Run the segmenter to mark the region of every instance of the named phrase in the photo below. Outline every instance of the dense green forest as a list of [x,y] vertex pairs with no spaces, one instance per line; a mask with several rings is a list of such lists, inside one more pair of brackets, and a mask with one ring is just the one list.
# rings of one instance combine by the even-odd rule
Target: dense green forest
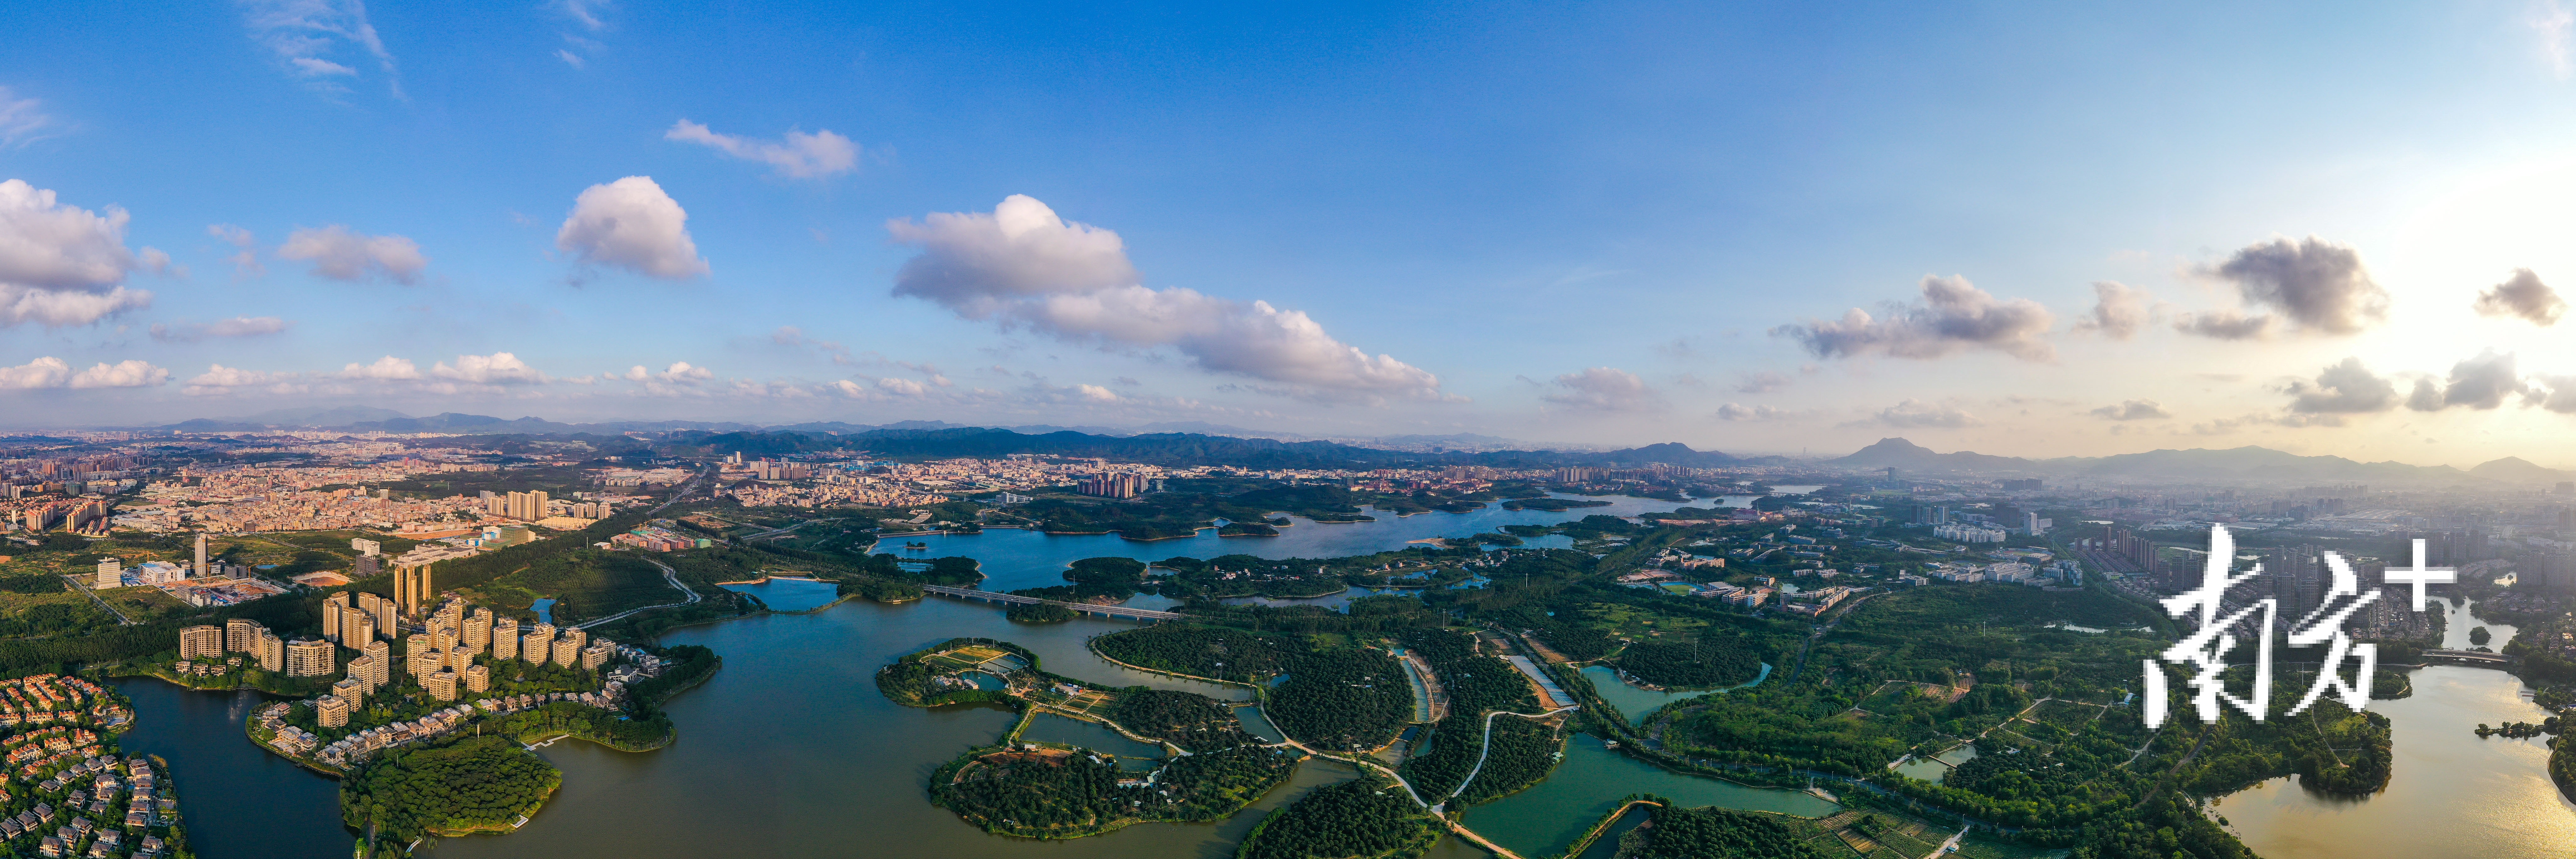
[[1307,651],[1304,642],[1292,636],[1257,633],[1223,627],[1181,623],[1164,623],[1100,636],[1092,641],[1094,647],[1112,659],[1146,668],[1196,676],[1242,680],[1287,672],[1294,659]]
[[1630,643],[1617,657],[1617,665],[1645,683],[1674,688],[1705,688],[1736,685],[1751,680],[1759,674],[1761,659],[1737,637],[1702,636],[1698,641],[1686,642],[1653,640]]
[[[1429,751],[1406,760],[1399,772],[1431,801],[1456,793],[1452,808],[1461,808],[1512,793],[1544,779],[1558,761],[1556,755],[1563,747],[1563,737],[1545,721],[1498,715],[1491,719],[1490,751],[1484,750],[1486,718],[1457,711],[1434,727]],[[1459,782],[1475,770],[1480,752],[1484,755],[1484,765],[1462,792]]]
[[1537,701],[1526,678],[1506,660],[1477,654],[1472,635],[1462,631],[1443,629],[1419,629],[1407,631],[1398,639],[1412,652],[1420,655],[1431,666],[1448,697],[1451,717],[1480,718],[1484,710],[1503,709],[1537,713]]
[[1232,708],[1205,696],[1187,692],[1159,690],[1133,690],[1121,694],[1107,717],[1139,735],[1163,740],[1193,753],[1263,743],[1261,739],[1244,732]]
[[389,751],[349,775],[341,785],[340,799],[345,824],[362,832],[372,827],[393,842],[406,842],[420,835],[486,829],[506,830],[519,815],[532,813],[562,782],[555,768],[507,737],[470,737],[442,746]]
[[1806,835],[1783,823],[1776,815],[1711,808],[1675,808],[1667,805],[1654,808],[1650,826],[1637,827],[1621,840],[1617,859],[1829,859],[1829,854],[1805,842]]
[[1293,772],[1295,759],[1293,752],[1253,746],[1173,758],[1152,776],[1156,784],[1121,787],[1118,781],[1141,776],[1084,753],[1040,752],[1003,752],[967,756],[940,769],[931,780],[933,800],[986,831],[1035,838],[1072,838],[1104,832],[1138,820],[1208,821],[1233,814]]
[[1294,804],[1270,813],[1246,840],[1236,855],[1237,859],[1362,859],[1419,855],[1437,842],[1442,830],[1400,787],[1377,778],[1364,778],[1318,788]]
[[1288,678],[1270,691],[1268,713],[1279,728],[1291,737],[1325,750],[1374,749],[1390,740],[1412,714],[1412,688],[1397,660],[1378,650],[1347,648],[1305,653],[1294,662]]

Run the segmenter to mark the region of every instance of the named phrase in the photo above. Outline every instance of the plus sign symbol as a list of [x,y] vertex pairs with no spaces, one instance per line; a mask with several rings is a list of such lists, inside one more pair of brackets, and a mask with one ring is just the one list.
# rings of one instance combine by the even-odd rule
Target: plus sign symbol
[[2448,584],[2456,582],[2456,570],[2451,568],[2427,568],[2426,563],[2426,539],[2414,539],[2412,543],[2413,553],[2413,567],[2406,569],[2387,569],[2386,581],[2391,584],[2412,584],[2412,610],[2419,612],[2424,611],[2426,594],[2425,589],[2428,584]]

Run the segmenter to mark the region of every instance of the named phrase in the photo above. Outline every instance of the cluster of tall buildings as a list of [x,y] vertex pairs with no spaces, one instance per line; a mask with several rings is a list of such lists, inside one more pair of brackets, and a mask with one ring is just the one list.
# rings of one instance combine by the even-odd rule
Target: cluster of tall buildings
[[1076,484],[1076,491],[1085,495],[1122,499],[1134,497],[1146,491],[1154,479],[1143,475],[1129,472],[1104,472],[1090,477]]
[[548,494],[542,491],[495,493],[485,491],[481,498],[488,514],[529,521],[547,518],[550,500]]

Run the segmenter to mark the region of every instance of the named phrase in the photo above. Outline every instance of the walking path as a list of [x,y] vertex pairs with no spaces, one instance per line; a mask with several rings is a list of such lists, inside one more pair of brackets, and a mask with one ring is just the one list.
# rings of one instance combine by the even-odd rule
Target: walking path
[[120,610],[108,603],[93,590],[88,582],[82,581],[78,575],[66,575],[62,577],[90,598],[102,609],[116,617],[121,625],[132,625],[136,622],[129,618]]
[[661,569],[670,585],[686,594],[688,598],[683,602],[641,607],[603,618],[575,625],[575,629],[586,629],[621,619],[645,611],[662,608],[677,607],[695,604],[702,601],[703,597],[677,579],[675,571],[670,567],[657,560],[646,557],[646,561]]
[[1484,722],[1484,731],[1477,763],[1455,789],[1437,805],[1429,806],[1435,815],[1442,813],[1447,802],[1456,798],[1478,775],[1490,749],[1490,739],[1494,716],[1509,715],[1530,719],[1543,719],[1556,714],[1575,710],[1580,708],[1569,706],[1534,715],[1505,711],[1493,711],[1488,713]]
[[1956,846],[1968,831],[1969,827],[1964,827],[1952,836],[1948,840],[1921,859],[1936,859]]

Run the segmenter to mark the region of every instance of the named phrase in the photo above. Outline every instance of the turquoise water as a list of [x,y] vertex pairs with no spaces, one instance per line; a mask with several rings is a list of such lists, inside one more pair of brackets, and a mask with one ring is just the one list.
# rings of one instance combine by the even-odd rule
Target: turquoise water
[[1577,733],[1567,743],[1565,759],[1547,779],[1523,791],[1468,810],[1462,819],[1466,826],[1522,856],[1546,856],[1562,851],[1628,794],[1643,792],[1665,795],[1686,807],[1712,806],[1820,817],[1833,813],[1839,806],[1812,795],[1786,789],[1749,787],[1722,780],[1676,774],[1606,748],[1598,738]]
[[838,587],[837,583],[779,579],[772,579],[764,583],[723,585],[728,590],[750,594],[758,598],[773,611],[788,612],[808,611],[829,604],[838,598]]
[[1161,747],[1130,739],[1103,725],[1042,712],[1033,718],[1029,726],[1021,735],[1022,741],[1068,744],[1104,753],[1128,757],[1160,757],[1164,751]]
[[[1498,504],[1464,514],[1433,512],[1403,516],[1368,510],[1378,521],[1362,523],[1320,523],[1298,518],[1277,537],[1218,537],[1212,527],[1188,538],[1134,542],[1115,535],[1054,535],[1014,529],[990,529],[980,534],[928,535],[901,538],[895,542],[925,542],[927,551],[907,553],[913,557],[965,556],[978,558],[987,577],[982,586],[989,591],[1063,585],[1062,572],[1071,561],[1094,557],[1130,557],[1150,562],[1176,557],[1210,558],[1231,553],[1268,558],[1329,558],[1403,549],[1411,540],[1488,533],[1503,525],[1551,525],[1596,514],[1622,516],[1668,511],[1684,505],[1616,495],[1592,499],[1610,502],[1609,506],[1550,512],[1532,510],[1505,511]],[[1535,545],[1569,546],[1562,536],[1555,536]]]
[[534,600],[531,609],[537,616],[538,622],[551,624],[551,606],[557,602],[552,598],[539,598]]
[[[1615,670],[1606,666],[1595,665],[1583,668],[1582,673],[1593,686],[1599,696],[1614,707],[1632,724],[1639,724],[1648,714],[1670,702],[1710,694],[1711,690],[1676,691],[1660,692],[1638,688],[1620,679]],[[1773,667],[1765,662],[1756,678],[1726,691],[1758,685],[1770,676]]]

